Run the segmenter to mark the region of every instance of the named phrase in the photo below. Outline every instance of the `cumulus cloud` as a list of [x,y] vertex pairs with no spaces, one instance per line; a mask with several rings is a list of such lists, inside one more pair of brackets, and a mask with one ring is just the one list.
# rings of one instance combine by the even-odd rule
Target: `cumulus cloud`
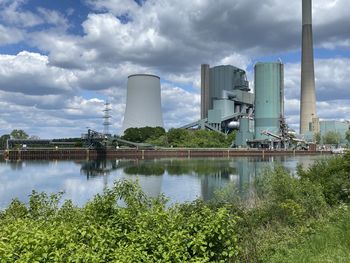
[[[160,76],[162,80],[162,98],[165,124],[167,128],[180,126],[198,119],[199,111],[200,64],[207,63],[213,66],[220,64],[232,64],[247,70],[257,58],[283,55],[287,52],[297,53],[300,49],[301,35],[301,1],[292,1],[285,8],[286,2],[275,0],[264,1],[250,0],[217,0],[214,5],[212,1],[172,1],[149,0],[136,2],[132,0],[84,0],[91,9],[81,26],[83,31],[78,35],[68,31],[72,9],[65,14],[39,6],[30,12],[24,8],[24,0],[0,0],[1,11],[0,28],[0,46],[23,42],[43,53],[23,51],[15,55],[0,55],[0,103],[4,117],[0,123],[8,123],[8,127],[19,128],[12,125],[9,111],[30,116],[30,121],[23,119],[22,126],[40,134],[59,134],[57,127],[64,127],[66,134],[79,134],[81,129],[87,126],[102,130],[103,98],[108,98],[113,106],[113,133],[120,129],[124,113],[127,75],[138,73],[152,73]],[[319,117],[324,118],[346,118],[349,114],[347,103],[349,81],[346,77],[350,66],[349,59],[341,56],[337,58],[317,59],[315,65]],[[315,46],[325,49],[349,49],[350,39],[346,25],[350,23],[345,0],[314,0],[314,24]],[[285,71],[286,117],[291,126],[298,127],[300,81],[300,63],[286,63]],[[253,71],[248,70],[249,81],[253,82]],[[74,16],[79,15],[79,10],[74,9]]]
[[167,128],[176,128],[183,125],[193,122],[199,119],[200,115],[200,95],[197,93],[192,93],[185,90],[179,87],[174,86],[169,84],[162,84],[162,106],[164,122]]
[[15,55],[0,55],[0,90],[26,94],[29,95],[40,95],[59,94],[72,91],[74,84],[77,80],[73,73],[57,67],[50,66],[48,60],[47,56],[41,55],[40,54],[23,51],[14,56]]

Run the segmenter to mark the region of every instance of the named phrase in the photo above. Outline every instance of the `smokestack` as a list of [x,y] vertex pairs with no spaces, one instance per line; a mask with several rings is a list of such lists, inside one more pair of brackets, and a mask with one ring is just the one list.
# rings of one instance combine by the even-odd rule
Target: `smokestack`
[[209,103],[209,65],[207,64],[202,64],[201,67],[201,119],[204,119],[208,117]]
[[317,118],[316,109],[315,81],[314,72],[313,40],[312,27],[312,0],[302,0],[302,51],[301,74],[301,89],[300,112],[300,133],[304,134],[309,131],[313,131],[314,129],[312,124],[313,120]]

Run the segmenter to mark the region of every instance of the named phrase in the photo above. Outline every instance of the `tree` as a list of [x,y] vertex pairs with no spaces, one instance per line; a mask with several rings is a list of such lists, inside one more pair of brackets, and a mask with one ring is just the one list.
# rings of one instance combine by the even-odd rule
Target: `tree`
[[148,127],[136,128],[129,128],[124,131],[124,136],[123,134],[122,139],[134,142],[141,143],[142,143],[149,139],[154,140],[166,134],[164,128],[160,127],[150,127],[146,126]]
[[338,132],[330,131],[323,135],[323,143],[326,144],[339,144],[341,141],[341,136]]
[[320,133],[315,133],[313,136],[313,140],[317,143],[315,144],[320,144],[321,138],[321,134]]
[[5,149],[6,147],[6,143],[9,138],[10,140],[10,135],[8,134],[4,134],[6,135],[2,135],[0,138],[0,149]]
[[350,144],[350,128],[346,133],[346,139]]
[[20,129],[21,130],[14,129],[16,130],[14,130],[10,133],[11,137],[11,138],[16,139],[28,139],[29,135],[24,131]]

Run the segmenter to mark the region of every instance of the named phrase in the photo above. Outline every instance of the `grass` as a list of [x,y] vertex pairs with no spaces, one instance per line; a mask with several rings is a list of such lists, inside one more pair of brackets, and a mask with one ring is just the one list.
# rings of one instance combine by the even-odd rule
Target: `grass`
[[343,207],[333,215],[329,222],[323,225],[313,234],[302,237],[280,250],[271,258],[270,262],[284,262],[286,263],[291,262],[295,263],[299,262],[316,263],[331,262],[333,263],[350,262],[350,210]]

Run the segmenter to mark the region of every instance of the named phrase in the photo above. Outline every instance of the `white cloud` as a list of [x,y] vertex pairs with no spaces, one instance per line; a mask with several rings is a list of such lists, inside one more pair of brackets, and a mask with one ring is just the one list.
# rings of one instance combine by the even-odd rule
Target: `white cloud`
[[49,65],[48,57],[40,54],[23,51],[14,56],[15,55],[0,55],[0,90],[11,92],[16,92],[31,95],[38,95],[59,94],[69,92],[74,89],[74,84],[77,80],[74,73]]
[[50,10],[42,7],[39,7],[37,8],[38,12],[47,24],[59,26],[63,26],[65,28],[67,27],[68,23],[67,19],[64,16],[64,15],[54,10]]
[[25,28],[30,27],[36,26],[43,23],[44,22],[42,18],[34,13],[29,11],[25,11],[21,10],[21,5],[22,5],[24,1],[19,0],[15,0],[13,1],[4,1],[0,4],[3,4],[2,9],[0,12],[3,21],[4,21],[8,24]]
[[18,42],[24,39],[24,35],[23,31],[16,29],[17,28],[6,27],[0,24],[0,46],[9,44],[13,44]]
[[195,121],[200,118],[200,95],[197,93],[192,93],[187,91],[183,89],[172,85],[166,84],[162,84],[161,92],[162,96],[162,106],[164,123],[167,128],[176,128]]
[[[134,0],[85,0],[93,9],[82,24],[83,35],[68,33],[70,14],[79,15],[79,10],[67,10],[67,17],[57,11],[37,7],[33,13],[23,8],[23,1],[0,1],[2,18],[0,22],[0,45],[24,42],[42,51],[46,55],[30,52],[22,52],[16,55],[0,55],[0,88],[1,124],[6,123],[9,128],[21,128],[11,122],[12,112],[16,112],[16,116],[27,116],[20,122],[23,127],[41,135],[47,133],[61,137],[65,134],[78,134],[88,126],[102,131],[102,98],[109,98],[113,106],[113,132],[117,132],[121,125],[124,112],[127,76],[136,73],[152,73],[160,76],[162,80],[162,97],[165,124],[167,128],[180,126],[199,119],[199,108],[200,64],[208,63],[212,66],[220,64],[231,64],[245,69],[257,58],[297,51],[300,47],[301,25],[301,2],[293,1],[285,8],[286,2],[274,0],[262,2],[255,0],[220,0],[213,4],[210,0],[197,1],[146,0],[141,7]],[[347,103],[349,81],[347,77],[350,67],[349,59],[340,57],[332,59],[317,59],[315,64],[319,117],[324,118],[347,118],[349,114]],[[314,3],[314,20],[315,46],[336,49],[340,46],[349,49],[350,37],[346,25],[350,23],[345,0],[331,1],[321,0]],[[298,127],[300,80],[300,63],[288,63],[285,68],[286,117],[292,127]],[[248,72],[249,81],[253,81],[253,72]],[[117,16],[124,16],[122,22]],[[42,30],[38,25],[45,25]]]

